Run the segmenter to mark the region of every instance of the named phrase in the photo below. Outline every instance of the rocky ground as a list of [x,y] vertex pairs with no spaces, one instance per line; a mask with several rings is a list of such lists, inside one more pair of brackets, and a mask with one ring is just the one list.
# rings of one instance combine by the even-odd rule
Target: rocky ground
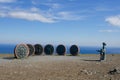
[[111,54],[107,55],[107,60],[105,61],[100,62],[99,59],[99,54],[82,54],[79,56],[31,56],[25,59],[15,59],[13,55],[4,54],[0,54],[0,80],[120,80],[120,54]]

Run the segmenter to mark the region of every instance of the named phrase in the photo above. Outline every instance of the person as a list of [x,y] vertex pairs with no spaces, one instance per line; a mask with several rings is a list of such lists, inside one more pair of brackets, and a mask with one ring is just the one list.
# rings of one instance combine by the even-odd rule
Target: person
[[104,42],[102,43],[103,45],[102,49],[96,51],[99,52],[100,52],[100,61],[105,60],[106,60],[106,47],[105,49],[106,43]]
[[103,43],[102,51],[103,55],[102,53],[103,57],[102,55],[102,60],[106,60],[106,46],[105,48],[106,44],[104,41]]

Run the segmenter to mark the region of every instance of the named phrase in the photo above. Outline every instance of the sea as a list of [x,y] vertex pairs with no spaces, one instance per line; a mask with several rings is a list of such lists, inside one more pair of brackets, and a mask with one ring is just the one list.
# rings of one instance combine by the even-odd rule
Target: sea
[[[101,49],[101,47],[91,46],[79,46],[80,50],[80,54],[99,54],[99,52],[95,51]],[[16,45],[17,44],[0,44],[0,54],[13,54],[14,53],[14,49]],[[106,53],[109,54],[120,54],[120,47],[106,47]],[[68,55],[69,54],[70,54],[69,50],[70,46],[67,46],[66,50],[67,49],[66,51]],[[55,49],[57,48],[55,47],[54,47]],[[55,52],[54,51],[54,53],[55,53]]]

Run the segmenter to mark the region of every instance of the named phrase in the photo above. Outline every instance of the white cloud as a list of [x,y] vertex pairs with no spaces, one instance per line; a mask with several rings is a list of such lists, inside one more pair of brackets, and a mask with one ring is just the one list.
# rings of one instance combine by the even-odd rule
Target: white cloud
[[115,32],[120,32],[117,30],[113,30],[109,29],[107,30],[99,30],[99,32],[106,32],[110,33]]
[[0,13],[0,17],[6,17],[6,14],[1,12]]
[[24,19],[32,21],[37,21],[49,23],[53,23],[55,21],[53,19],[49,18],[47,18],[43,16],[42,15],[37,13],[23,12],[11,12],[10,11],[9,16],[15,18]]
[[0,3],[8,3],[15,2],[17,0],[0,0]]
[[40,11],[39,10],[38,8],[34,7],[33,8],[32,6],[31,11],[36,12]]
[[112,16],[105,19],[105,21],[111,24],[111,25],[120,27],[120,15],[116,15],[118,16]]
[[103,7],[96,7],[95,10],[98,11],[113,11],[114,9]]
[[50,6],[53,8],[57,8],[55,9],[60,8],[60,4],[56,3],[55,3]]
[[70,12],[65,11],[61,12],[58,12],[55,18],[55,19],[62,20],[78,20],[83,19],[83,16],[80,16],[74,13],[75,12]]
[[60,6],[64,6],[63,5],[56,3],[42,3],[40,4],[46,6],[50,9],[57,9],[62,7]]
[[52,23],[56,22],[52,19],[47,17],[45,17],[38,13],[27,12],[17,11],[13,11],[15,12],[11,12],[7,13],[5,12],[0,12],[0,17],[8,17],[15,18],[28,20],[33,21],[37,21],[47,23]]
[[34,5],[35,5],[37,4],[38,3],[33,0],[30,2]]

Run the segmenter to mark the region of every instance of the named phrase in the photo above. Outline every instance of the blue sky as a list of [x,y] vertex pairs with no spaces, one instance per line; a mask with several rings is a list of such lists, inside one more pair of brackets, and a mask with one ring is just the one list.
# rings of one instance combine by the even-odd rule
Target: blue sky
[[101,45],[102,42],[106,42],[109,46],[119,46],[120,48],[120,36],[119,38],[120,32],[120,0],[0,0],[0,43],[14,44],[15,43],[31,43],[36,44],[34,43],[49,44],[47,43],[54,44],[64,44],[68,45],[75,44],[82,46],[97,46]]

